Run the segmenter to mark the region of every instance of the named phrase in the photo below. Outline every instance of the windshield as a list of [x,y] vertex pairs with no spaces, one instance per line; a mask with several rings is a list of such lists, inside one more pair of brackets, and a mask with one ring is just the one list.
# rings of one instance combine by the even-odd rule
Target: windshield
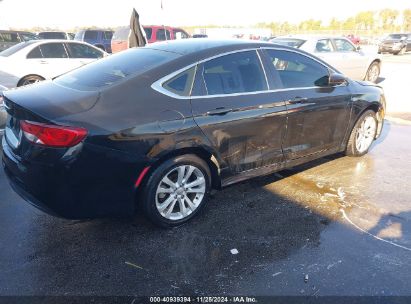
[[31,44],[37,42],[35,41],[31,41],[27,42],[22,42],[11,47],[1,52],[0,53],[0,57],[8,57],[14,54],[24,48]]
[[272,39],[271,42],[278,44],[296,48],[302,47],[301,46],[307,41],[302,39],[288,38],[274,38],[276,39]]
[[131,76],[137,76],[164,63],[172,60],[176,58],[180,55],[174,53],[145,48],[136,48],[113,55],[112,55],[63,75],[55,79],[55,82],[64,86],[80,90],[93,90],[111,85]]

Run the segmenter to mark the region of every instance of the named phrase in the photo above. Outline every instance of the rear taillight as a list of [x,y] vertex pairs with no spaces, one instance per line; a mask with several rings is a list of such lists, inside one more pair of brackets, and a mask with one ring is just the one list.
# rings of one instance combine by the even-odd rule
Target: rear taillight
[[70,127],[51,125],[28,121],[21,121],[20,124],[23,133],[28,140],[36,144],[51,147],[56,147],[61,148],[66,147],[71,147],[76,145],[80,143],[87,135],[87,130],[82,128],[74,127]]

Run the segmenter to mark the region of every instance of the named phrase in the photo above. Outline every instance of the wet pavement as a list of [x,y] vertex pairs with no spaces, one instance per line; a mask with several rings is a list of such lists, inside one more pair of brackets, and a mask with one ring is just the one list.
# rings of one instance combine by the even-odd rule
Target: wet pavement
[[[22,201],[6,183],[4,173],[0,172],[0,238],[2,246],[0,253],[0,295],[162,295],[191,294],[314,295],[411,295],[409,282],[411,266],[411,197],[408,178],[411,167],[411,126],[387,122],[381,139],[376,142],[369,154],[361,158],[330,157],[267,177],[255,179],[226,189],[215,194],[202,214],[187,225],[171,230],[157,229],[141,217],[130,220],[67,221],[45,215]],[[237,249],[239,253],[233,256],[230,249]]]
[[[203,213],[185,226],[170,230],[156,228],[141,216],[131,219],[80,221],[69,221],[48,216],[27,204],[14,193],[6,182],[4,172],[0,169],[0,295],[126,295],[141,296],[164,295],[367,295],[411,295],[410,283],[411,259],[411,193],[410,189],[411,155],[411,124],[406,113],[400,118],[391,118],[386,123],[382,136],[373,146],[369,154],[360,158],[352,158],[336,155],[266,177],[256,179],[233,186],[214,194]],[[236,249],[239,254],[232,254],[231,249]]]

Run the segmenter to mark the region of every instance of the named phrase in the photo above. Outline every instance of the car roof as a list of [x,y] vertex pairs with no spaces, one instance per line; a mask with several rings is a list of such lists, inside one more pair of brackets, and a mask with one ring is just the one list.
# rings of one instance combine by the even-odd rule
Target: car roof
[[[188,38],[190,39],[172,40],[162,42],[158,42],[151,44],[147,45],[146,48],[161,50],[165,51],[172,52],[182,55],[192,54],[204,52],[222,52],[226,51],[228,52],[237,49],[239,50],[249,48],[272,47],[274,43],[256,41],[248,40],[234,39],[226,40],[204,39],[201,40],[197,39],[192,39]],[[281,46],[281,48],[286,48],[288,47]]]

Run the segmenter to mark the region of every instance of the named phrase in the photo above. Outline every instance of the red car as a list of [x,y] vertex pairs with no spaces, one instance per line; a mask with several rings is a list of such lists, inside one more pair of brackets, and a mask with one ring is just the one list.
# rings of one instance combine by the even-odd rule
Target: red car
[[360,38],[355,36],[352,34],[346,36],[353,44],[358,45],[360,44]]
[[[143,26],[147,37],[148,43],[152,43],[161,41],[190,38],[190,37],[183,29],[166,26],[162,26],[155,25],[151,26]],[[128,39],[130,28],[127,26],[118,29],[114,34],[111,41],[112,53],[116,53],[128,48]]]

